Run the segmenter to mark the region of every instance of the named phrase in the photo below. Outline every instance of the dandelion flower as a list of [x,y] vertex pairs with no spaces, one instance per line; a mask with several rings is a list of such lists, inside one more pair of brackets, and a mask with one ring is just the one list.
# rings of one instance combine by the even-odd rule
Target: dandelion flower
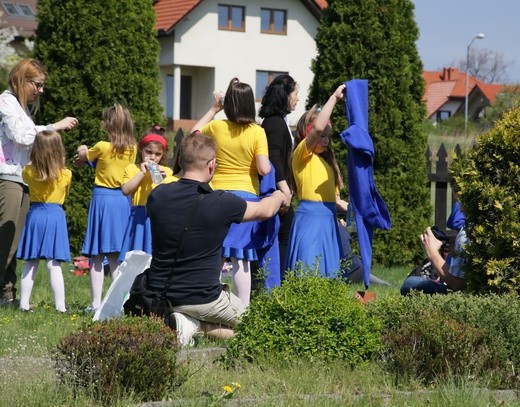
[[223,390],[227,393],[232,393],[233,391],[233,389],[229,386],[225,385],[227,386],[223,386]]

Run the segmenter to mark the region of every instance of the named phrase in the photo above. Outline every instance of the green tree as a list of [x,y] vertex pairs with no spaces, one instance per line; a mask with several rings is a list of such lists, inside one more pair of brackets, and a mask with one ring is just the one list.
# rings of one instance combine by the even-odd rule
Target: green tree
[[[66,116],[76,116],[80,124],[76,129],[62,134],[68,157],[69,166],[78,146],[84,144],[91,146],[106,137],[100,126],[103,109],[119,101],[130,108],[138,133],[153,124],[164,121],[158,98],[160,87],[158,71],[159,46],[155,29],[155,14],[151,0],[114,1],[92,0],[39,0],[37,13],[38,23],[35,48],[35,57],[43,62],[49,72],[42,101],[42,106],[37,123],[52,123]],[[71,191],[65,205],[68,219],[72,253],[79,253],[86,227],[87,212],[94,175],[90,168],[75,169],[74,170]]]
[[[415,43],[418,38],[418,29],[413,15],[414,6],[411,0],[330,0],[322,16],[316,39],[318,54],[312,65],[315,76],[311,88],[308,104],[326,101],[328,96],[340,83],[357,77],[369,80],[369,130],[375,145],[374,171],[377,188],[389,207],[392,219],[392,229],[388,231],[375,231],[373,247],[373,261],[386,265],[403,264],[415,261],[421,256],[418,236],[429,221],[431,213],[426,175],[425,156],[427,138],[422,126],[426,111],[423,103],[424,85],[422,77],[422,66]],[[347,127],[345,109],[337,107],[333,115],[333,131],[337,134]],[[338,158],[344,169],[346,162],[346,147],[338,138],[332,143]]]

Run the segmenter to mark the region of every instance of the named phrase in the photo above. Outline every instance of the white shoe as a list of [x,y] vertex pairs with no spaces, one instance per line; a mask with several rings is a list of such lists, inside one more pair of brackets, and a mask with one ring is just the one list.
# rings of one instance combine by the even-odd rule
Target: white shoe
[[186,347],[194,345],[194,341],[193,337],[200,329],[200,321],[197,320],[187,315],[178,312],[174,312],[173,315],[175,319],[177,335],[177,339],[180,346]]

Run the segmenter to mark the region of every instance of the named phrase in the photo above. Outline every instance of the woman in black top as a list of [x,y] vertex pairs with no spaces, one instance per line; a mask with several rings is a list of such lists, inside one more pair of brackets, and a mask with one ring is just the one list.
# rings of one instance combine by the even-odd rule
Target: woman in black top
[[264,119],[262,124],[267,136],[270,160],[275,169],[277,189],[283,192],[286,199],[283,206],[287,209],[285,213],[280,213],[279,247],[280,251],[280,269],[282,277],[284,273],[283,267],[285,259],[287,244],[294,213],[291,204],[293,189],[290,161],[293,145],[293,139],[286,116],[295,110],[298,100],[298,85],[290,75],[284,74],[276,77],[267,88],[262,100],[259,116]]

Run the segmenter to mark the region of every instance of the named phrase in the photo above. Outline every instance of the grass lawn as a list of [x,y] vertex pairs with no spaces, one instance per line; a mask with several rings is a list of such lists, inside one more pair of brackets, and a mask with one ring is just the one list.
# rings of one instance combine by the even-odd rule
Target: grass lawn
[[[411,383],[407,389],[398,386],[374,361],[352,369],[339,362],[326,364],[306,362],[287,364],[272,360],[227,370],[214,361],[214,356],[188,356],[192,374],[187,382],[170,397],[171,403],[161,405],[208,406],[212,397],[222,394],[222,386],[238,381],[241,385],[232,400],[219,405],[299,406],[443,406],[509,406],[518,405],[519,401],[514,393],[500,393],[479,388],[463,383],[443,383],[426,389]],[[92,315],[84,311],[90,300],[90,285],[88,276],[76,276],[72,274],[70,265],[63,265],[68,313],[62,314],[55,311],[48,280],[48,273],[41,264],[36,280],[31,301],[35,308],[33,313],[23,313],[17,309],[8,307],[0,308],[0,386],[2,390],[0,406],[94,406],[94,402],[87,395],[74,395],[72,390],[58,385],[53,367],[49,357],[58,340],[91,319]],[[388,269],[375,267],[373,271],[375,275],[391,283],[391,287],[374,285],[369,289],[375,292],[378,298],[398,293],[399,287],[408,272],[409,268],[394,268]],[[197,349],[219,347],[225,344],[205,339],[198,343]],[[132,398],[119,400],[118,406],[135,405]],[[352,285],[352,293],[363,289],[363,285]],[[105,279],[106,290],[110,283],[110,278]]]

